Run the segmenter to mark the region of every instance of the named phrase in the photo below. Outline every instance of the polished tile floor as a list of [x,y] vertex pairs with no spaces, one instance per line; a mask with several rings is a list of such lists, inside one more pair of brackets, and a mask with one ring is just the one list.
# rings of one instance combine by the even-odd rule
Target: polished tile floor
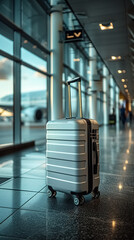
[[47,196],[47,191],[45,178],[46,172],[45,146],[39,146],[25,151],[17,152],[12,155],[4,156],[0,158],[0,240],[6,240],[10,239],[15,240],[19,239],[44,240],[49,240],[54,239],[60,240],[69,239],[73,240],[102,239],[106,240],[117,239],[129,240],[134,239],[134,158],[134,128],[129,126],[122,128],[111,126],[109,127],[100,127],[100,189],[101,195],[99,199],[92,199],[91,195],[85,196],[85,205],[76,207],[71,196],[63,193],[58,193],[56,198],[50,199]]

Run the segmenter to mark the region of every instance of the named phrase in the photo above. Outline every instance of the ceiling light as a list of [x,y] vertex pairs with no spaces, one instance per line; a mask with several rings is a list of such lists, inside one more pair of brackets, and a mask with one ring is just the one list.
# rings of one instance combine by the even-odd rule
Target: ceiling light
[[110,23],[100,24],[99,25],[101,30],[106,30],[113,29],[113,23],[111,21]]
[[122,184],[119,184],[118,187],[120,190],[123,188]]
[[111,56],[111,60],[117,60],[121,59],[121,56]]
[[121,79],[122,82],[125,82],[125,79]]
[[72,60],[75,62],[79,62],[81,60],[78,58]]
[[125,89],[125,92],[128,92],[128,89]]
[[125,83],[124,88],[127,88],[127,85]]
[[116,60],[116,56],[111,56],[112,61],[113,60]]
[[25,45],[27,42],[28,44],[28,40],[24,40]]
[[123,166],[123,170],[126,171],[126,166]]
[[114,229],[116,225],[116,221],[113,220],[112,222],[112,226]]
[[126,73],[126,71],[124,70],[118,70],[118,72],[119,74],[124,73]]

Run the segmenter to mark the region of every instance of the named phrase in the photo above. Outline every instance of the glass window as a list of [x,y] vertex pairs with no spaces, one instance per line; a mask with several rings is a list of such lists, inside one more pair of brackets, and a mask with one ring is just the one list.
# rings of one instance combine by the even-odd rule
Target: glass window
[[85,117],[86,111],[86,97],[85,92],[86,88],[85,90],[86,85],[85,81],[82,80],[81,82],[81,86],[82,96],[81,94],[82,98],[82,112],[84,117]]
[[112,77],[110,77],[110,114],[114,113],[113,112],[114,104],[114,82]]
[[0,49],[12,55],[13,55],[13,31],[11,29],[1,22],[0,23],[0,31],[1,29],[0,34]]
[[22,132],[22,142],[25,142],[33,140],[44,139],[45,137],[45,126],[47,119],[47,85],[46,76],[30,69],[26,67],[22,66],[21,69],[21,112]]
[[85,93],[82,93],[82,109],[83,117],[85,117],[86,113],[86,108],[85,110],[86,106],[86,97]]
[[7,58],[0,56],[0,98],[0,146],[7,144],[12,144],[13,142],[13,62]]
[[64,13],[63,16],[63,20],[65,24],[65,26],[68,26],[69,24],[69,18],[70,14],[69,11],[71,10],[66,10],[68,11]]
[[27,0],[28,1],[23,0],[22,3],[22,10],[23,8],[22,15],[22,27],[25,32],[31,36],[36,40],[42,45],[45,47],[47,47],[47,15],[46,13],[37,2],[38,1],[32,0],[33,1]]
[[72,117],[77,117],[77,96],[78,92],[77,89],[76,89],[73,87],[71,87],[71,96],[72,102],[71,100],[72,113]]
[[119,119],[119,89],[117,85],[116,84],[115,90],[116,88],[116,110],[115,115],[116,113],[116,119],[118,123]]
[[75,63],[74,65],[75,61],[75,52],[73,48],[71,46],[70,48],[70,62],[71,66],[70,66],[73,70],[75,67]]
[[81,76],[84,76],[84,61],[82,55],[80,55],[80,67],[79,71]]
[[22,40],[21,55],[21,59],[26,62],[36,67],[45,72],[47,72],[47,54],[42,51],[38,48],[37,47],[37,46],[32,44],[27,40],[23,38]]
[[89,95],[87,93],[85,97],[86,105],[85,114],[85,118],[89,118],[89,109],[90,111],[89,106]]
[[97,55],[97,70],[98,74],[101,74],[102,76],[103,67],[103,63],[99,55]]
[[9,0],[0,0],[0,13],[4,15],[6,17],[13,21],[13,1]]
[[[72,113],[72,117],[76,117],[77,115],[77,97],[78,93],[77,86],[77,82],[72,84],[71,85],[71,103]],[[68,80],[72,79],[76,77],[74,74],[70,73],[67,79]],[[67,102],[68,100],[68,95],[67,97]],[[66,112],[69,112],[69,108],[68,111]]]
[[89,61],[85,59],[84,70],[84,76],[88,81],[89,79],[90,70],[89,67]]

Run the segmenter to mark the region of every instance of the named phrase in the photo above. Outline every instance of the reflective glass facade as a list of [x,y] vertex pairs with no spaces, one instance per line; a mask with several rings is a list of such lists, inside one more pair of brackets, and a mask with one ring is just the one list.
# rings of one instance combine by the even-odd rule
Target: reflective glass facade
[[[50,49],[51,33],[50,28],[51,16],[49,15],[50,7],[49,2],[39,1],[34,0],[32,1],[19,0],[7,1],[0,1],[0,63],[0,129],[0,147],[4,144],[16,144],[45,139],[45,130],[46,122],[51,119],[50,108],[50,95],[51,89],[50,78],[51,74],[50,54],[52,49]],[[101,124],[108,124],[108,116],[111,112],[114,105],[116,114],[119,114],[118,108],[119,94],[119,90],[114,80],[110,80],[110,74],[108,70],[106,74],[103,74],[103,69],[105,65],[101,58],[94,48],[88,36],[83,31],[83,41],[70,42],[66,42],[62,38],[63,48],[63,62],[62,85],[62,107],[63,117],[68,117],[68,103],[67,80],[77,77],[81,77],[82,105],[83,117],[90,118],[94,118]],[[63,33],[67,30],[73,30],[80,29],[81,27],[76,17],[66,4],[66,10],[63,11]],[[72,117],[78,116],[79,109],[78,102],[78,85],[75,83],[71,85],[72,107]]]
[[2,146],[6,144],[17,144],[45,138],[45,126],[47,119],[47,82],[49,78],[48,69],[49,54],[48,43],[48,16],[46,12],[36,1],[26,1],[20,0],[18,1],[0,1],[0,11],[1,15],[0,28],[0,82],[0,129],[1,127],[0,136],[0,145]]
[[1,56],[0,57],[0,90],[1,88],[0,95],[0,145],[12,144],[13,142],[13,61],[5,57]]

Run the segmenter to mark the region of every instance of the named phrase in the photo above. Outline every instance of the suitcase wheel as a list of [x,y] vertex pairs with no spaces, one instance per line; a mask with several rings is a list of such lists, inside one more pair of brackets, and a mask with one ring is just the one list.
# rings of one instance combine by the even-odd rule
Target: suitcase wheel
[[49,189],[48,189],[47,193],[49,198],[55,197],[57,193],[55,190]]
[[74,202],[75,206],[83,205],[83,204],[85,201],[84,195],[83,197],[82,195],[80,196],[76,195],[74,199]]
[[99,198],[100,194],[100,190],[99,192],[98,187],[94,188],[94,189],[92,193],[94,199],[95,199]]

